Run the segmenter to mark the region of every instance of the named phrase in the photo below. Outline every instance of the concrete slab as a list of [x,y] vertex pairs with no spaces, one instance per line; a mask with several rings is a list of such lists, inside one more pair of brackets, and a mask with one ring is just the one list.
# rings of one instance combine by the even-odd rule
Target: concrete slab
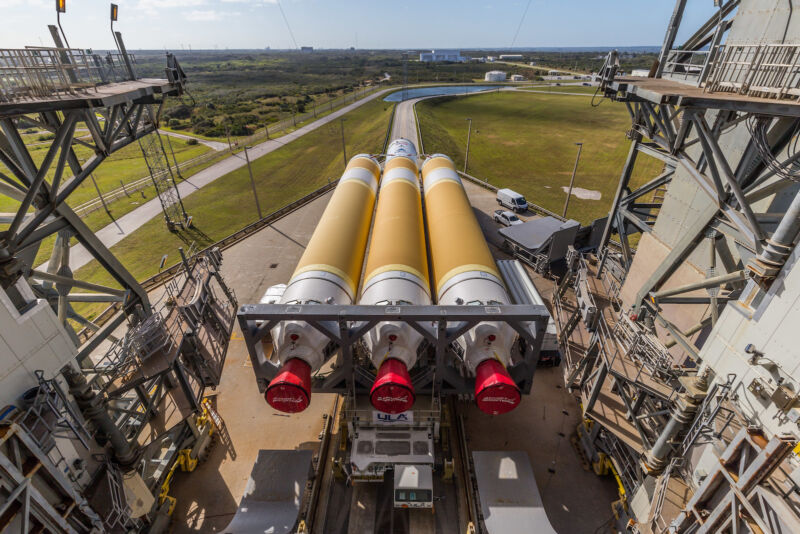
[[307,450],[288,451],[282,450],[261,450],[254,465],[239,507],[231,523],[223,530],[224,534],[287,534],[292,532],[297,521],[304,492],[311,468],[312,452]]
[[[220,385],[216,391],[217,409],[227,426],[232,445],[229,449],[217,444],[208,459],[189,474],[177,473],[171,494],[177,498],[174,533],[201,532],[218,532],[230,522],[244,493],[250,473],[261,449],[287,450],[308,449],[316,453],[319,447],[318,437],[323,429],[323,415],[331,411],[334,395],[315,394],[307,411],[290,416],[273,410],[259,393],[241,332],[237,326],[233,334]],[[222,272],[227,282],[235,291],[240,303],[257,302],[269,286],[288,281],[330,197],[325,195],[225,251]],[[154,291],[153,298],[159,298]]]
[[602,478],[584,469],[578,456],[571,446],[570,437],[580,421],[580,411],[576,399],[563,388],[562,372],[560,368],[540,368],[536,370],[531,394],[523,397],[519,406],[512,412],[499,416],[491,416],[481,412],[472,402],[464,408],[465,428],[470,450],[498,451],[517,450],[527,453],[546,512],[552,526],[558,533],[593,532],[611,515],[610,503],[618,498],[614,482],[610,477]]
[[376,506],[379,487],[378,483],[362,483],[353,485],[352,500],[351,498],[348,528],[348,534],[373,534],[377,531],[375,530],[376,514]]
[[533,531],[542,534],[555,534],[546,514],[536,484],[527,454],[520,451],[473,451],[473,457],[475,476],[484,523],[488,534],[526,534]]

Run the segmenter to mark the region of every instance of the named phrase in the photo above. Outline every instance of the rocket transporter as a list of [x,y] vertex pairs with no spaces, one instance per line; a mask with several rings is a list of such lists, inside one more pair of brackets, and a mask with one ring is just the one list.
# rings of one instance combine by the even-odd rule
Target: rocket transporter
[[[393,310],[402,310],[404,306],[501,306],[511,304],[507,291],[451,159],[439,154],[428,157],[420,169],[416,150],[412,142],[401,138],[390,143],[383,169],[373,157],[359,154],[350,160],[280,300],[280,304],[305,306],[319,304],[383,306]],[[370,323],[362,336],[363,358],[373,379],[369,401],[378,412],[398,415],[411,409],[416,398],[412,371],[431,361],[423,355],[430,345],[424,334],[432,323],[388,320]],[[490,414],[503,414],[515,408],[521,399],[520,389],[507,370],[517,346],[517,331],[504,321],[488,318],[459,333],[452,341],[461,375],[475,378],[474,396],[479,409]],[[266,388],[265,399],[276,410],[292,413],[304,410],[311,401],[313,374],[319,372],[336,350],[335,343],[307,322],[286,319],[272,328],[273,356],[281,367]]]

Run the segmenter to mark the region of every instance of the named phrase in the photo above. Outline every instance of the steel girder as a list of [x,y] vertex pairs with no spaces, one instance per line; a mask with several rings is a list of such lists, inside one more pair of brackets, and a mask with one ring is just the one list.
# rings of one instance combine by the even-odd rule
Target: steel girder
[[[123,302],[123,308],[129,313],[137,304],[145,315],[151,312],[146,293],[132,276],[65,202],[70,195],[110,155],[156,129],[155,121],[146,121],[145,107],[157,102],[152,94],[116,104],[108,108],[42,111],[36,119],[25,116],[0,116],[0,180],[3,185],[2,193],[18,201],[19,206],[0,239],[0,281],[7,289],[21,276],[28,277],[37,296],[50,300],[64,325],[71,318],[88,328],[88,332],[99,331],[98,327],[75,312],[69,302],[92,301]],[[76,238],[113,278],[120,287],[116,288],[87,284],[74,280],[69,265],[69,240]],[[33,124],[54,133],[41,162],[37,164],[19,131]],[[42,241],[55,233],[60,235],[46,270],[35,271],[34,263]],[[72,148],[77,144],[90,148],[94,154],[82,163]],[[96,296],[71,295],[72,289],[77,287],[98,292]],[[76,128],[81,123],[89,132],[89,139],[77,139]],[[77,345],[78,340],[71,328],[67,328]]]
[[427,340],[433,351],[433,360],[429,366],[420,368],[412,377],[415,389],[432,388],[435,393],[474,394],[474,379],[464,375],[462,367],[456,363],[462,359],[451,346],[455,340],[481,322],[504,322],[513,328],[525,342],[524,355],[507,368],[510,374],[525,395],[530,392],[544,332],[550,316],[544,306],[531,305],[475,306],[402,306],[280,305],[255,304],[242,306],[237,314],[261,393],[265,390],[269,381],[277,375],[280,365],[265,356],[262,342],[274,326],[283,321],[301,321],[328,337],[332,355],[337,349],[340,353],[332,372],[323,378],[315,379],[313,391],[347,394],[364,389],[369,390],[374,380],[374,375],[354,361],[355,347],[369,330],[384,321],[399,321],[407,323]]
[[[685,108],[643,101],[627,103],[633,121],[631,149],[623,170],[600,247],[606,246],[612,233],[619,234],[624,258],[629,266],[632,259],[627,239],[630,233],[649,232],[655,218],[654,209],[660,208],[660,202],[639,202],[644,195],[668,184],[677,166],[684,170],[713,202],[691,222],[687,230],[659,267],[655,269],[638,293],[633,312],[638,312],[642,301],[668,279],[683,260],[691,254],[710,228],[716,229],[753,253],[759,253],[766,243],[767,235],[764,225],[773,223],[778,215],[756,214],[750,204],[786,187],[786,183],[768,183],[758,175],[760,157],[750,147],[745,152],[746,160],[733,165],[719,144],[720,134],[749,117],[726,111],[719,111],[710,126],[706,117],[710,110],[698,108]],[[630,192],[629,184],[638,151],[665,161],[664,172],[636,191]],[[786,144],[786,133],[795,120],[776,122],[775,149],[779,150]],[[726,245],[720,245],[719,252],[727,271],[736,269]],[[699,144],[700,154],[696,159],[688,154],[686,148]]]

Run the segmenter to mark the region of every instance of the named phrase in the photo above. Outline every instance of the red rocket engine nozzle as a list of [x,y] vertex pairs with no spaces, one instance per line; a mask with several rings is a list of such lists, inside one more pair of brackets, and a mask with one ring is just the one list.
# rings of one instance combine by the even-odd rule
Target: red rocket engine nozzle
[[306,409],[310,403],[311,391],[311,368],[309,364],[298,358],[291,358],[283,365],[278,374],[270,383],[265,393],[266,402],[276,410],[287,413],[297,413]]
[[405,363],[395,358],[388,358],[381,364],[370,394],[370,401],[374,408],[384,413],[397,414],[409,410],[415,402],[415,395],[413,385]]
[[504,414],[514,409],[520,403],[521,395],[518,387],[502,364],[495,359],[487,359],[478,365],[476,371],[475,396],[478,408],[485,413],[493,415]]

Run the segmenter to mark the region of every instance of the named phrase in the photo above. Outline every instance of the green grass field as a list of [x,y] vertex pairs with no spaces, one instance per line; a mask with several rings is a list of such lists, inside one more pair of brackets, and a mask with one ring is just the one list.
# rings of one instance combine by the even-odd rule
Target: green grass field
[[[255,221],[257,216],[247,169],[244,167],[223,177],[185,198],[186,211],[194,217],[194,228],[176,233],[169,233],[161,217],[156,217],[110,249],[114,254],[137,279],[144,279],[156,273],[162,254],[169,254],[167,266],[178,261],[177,247],[187,248],[194,242],[198,248],[203,248]],[[340,121],[334,121],[253,162],[253,170],[263,214],[270,213],[340,176],[344,169],[341,148]],[[358,153],[379,153],[382,149],[392,105],[379,100],[367,103],[346,115],[345,130],[347,153],[349,158]],[[114,286],[109,276],[95,261],[76,271],[76,278]],[[103,309],[103,305],[79,308],[91,316]]]
[[[451,156],[459,169],[463,169],[467,129],[466,117],[473,119],[468,173],[500,187],[509,187],[525,195],[529,201],[561,214],[566,196],[562,186],[568,186],[577,151],[576,141],[584,144],[574,186],[602,193],[600,200],[582,200],[572,196],[568,216],[585,223],[607,214],[630,144],[625,135],[631,121],[624,107],[604,101],[599,107],[591,107],[589,98],[563,95],[550,95],[521,91],[493,93],[462,98],[423,100],[417,108],[426,153],[442,152]],[[663,164],[658,160],[642,157],[637,165],[632,185],[640,184],[657,175]]]
[[[93,174],[100,191],[104,193],[120,187],[121,183],[129,183],[149,175],[141,150],[138,143],[133,143],[110,155]],[[180,163],[208,152],[212,149],[200,144],[192,145],[187,144],[187,140],[173,138],[170,139],[176,158]],[[97,192],[91,179],[86,179],[70,196],[67,202],[70,206],[76,206],[97,197]],[[31,147],[31,156],[38,165],[44,158],[49,147],[48,142]],[[0,196],[0,211],[8,212],[15,211],[20,203],[5,196]],[[91,150],[81,145],[74,145],[75,153],[79,160],[84,161],[92,155]],[[171,163],[172,158],[167,141],[166,136],[162,136]],[[54,170],[52,168],[48,176],[52,177]],[[68,170],[64,173],[71,176]]]
[[577,93],[593,95],[597,91],[597,87],[577,85],[564,85],[560,86],[550,86],[528,87],[520,88],[520,90],[527,91],[539,92],[541,91],[557,93]]

